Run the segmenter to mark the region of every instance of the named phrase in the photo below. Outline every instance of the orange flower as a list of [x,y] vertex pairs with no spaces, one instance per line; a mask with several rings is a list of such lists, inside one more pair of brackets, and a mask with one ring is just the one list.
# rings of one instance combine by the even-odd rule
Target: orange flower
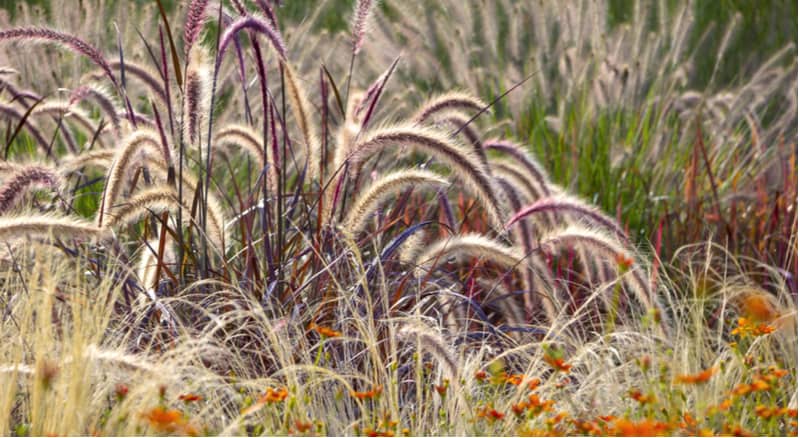
[[737,319],[737,327],[732,330],[731,334],[741,337],[747,337],[751,336],[756,337],[769,334],[776,330],[773,326],[762,323],[754,323],[749,318],[741,317]]
[[767,382],[764,380],[760,378],[756,378],[750,386],[750,390],[755,392],[756,391],[765,391],[770,389],[771,385]]
[[524,375],[520,374],[513,374],[505,377],[505,383],[516,386],[519,386],[522,382],[524,378]]
[[129,387],[122,383],[120,383],[115,386],[115,394],[117,399],[120,400],[124,399],[127,395],[129,391]]
[[286,388],[275,389],[269,386],[259,400],[259,403],[276,403],[284,401],[288,397],[288,392]]
[[618,253],[615,258],[616,258],[617,265],[623,270],[627,270],[628,269],[633,265],[634,261],[634,260],[623,253]]
[[693,428],[697,426],[697,422],[692,416],[692,415],[687,412],[686,411],[683,415],[683,427]]
[[597,422],[593,421],[587,421],[573,420],[573,423],[577,429],[586,434],[595,436],[599,435],[603,435],[603,431]]
[[724,427],[724,432],[731,435],[739,437],[744,437],[753,436],[749,432],[744,429],[739,425],[730,426],[726,424]]
[[317,333],[326,338],[331,338],[338,337],[342,336],[342,333],[331,328],[319,326],[313,322],[309,325],[309,329],[316,331]]
[[716,367],[711,367],[696,374],[680,375],[676,378],[676,382],[686,384],[696,384],[703,383],[707,382],[716,371]]
[[779,414],[780,410],[779,408],[770,408],[761,404],[755,407],[754,411],[756,415],[764,419],[768,419]]
[[629,393],[632,398],[641,404],[654,403],[656,400],[654,394],[650,394],[644,395],[640,390],[636,389],[632,389]]
[[183,401],[186,403],[194,402],[202,400],[202,396],[196,394],[190,393],[186,393],[188,394],[183,394],[179,396],[179,400]]
[[767,292],[759,290],[753,290],[745,293],[738,300],[738,304],[742,312],[749,318],[759,322],[765,322],[774,320],[778,316],[778,312],[770,300]]
[[383,431],[379,430],[376,430],[369,428],[363,430],[365,436],[372,437],[392,437],[394,436],[394,432],[390,430]]
[[544,361],[550,365],[554,369],[561,372],[569,373],[572,365],[566,363],[563,358],[559,357],[554,357],[548,354],[544,355]]
[[511,406],[511,409],[513,413],[519,416],[523,414],[528,406],[527,402],[521,401],[523,402],[516,403]]
[[537,394],[530,394],[528,397],[528,408],[536,415],[545,412],[551,411],[554,404],[554,400],[541,400]]
[[352,397],[357,398],[362,400],[366,399],[370,399],[377,398],[382,392],[382,386],[378,385],[367,391],[362,392],[352,391],[350,393]]
[[186,422],[181,412],[174,409],[166,409],[162,407],[156,407],[142,414],[142,417],[147,420],[150,426],[160,432],[173,432],[183,427]]
[[449,381],[448,379],[444,379],[442,385],[434,385],[435,390],[438,392],[441,397],[444,397],[449,386]]
[[620,419],[615,422],[614,427],[612,432],[616,435],[621,436],[663,436],[669,433],[670,427],[668,424],[649,419],[634,422],[626,419]]
[[768,369],[771,375],[775,376],[777,378],[781,378],[789,374],[790,373],[786,370],[781,369],[774,365],[770,365]]
[[540,386],[541,382],[542,381],[538,378],[532,378],[528,383],[528,389],[532,391],[536,389]]
[[295,419],[294,423],[295,427],[299,433],[305,433],[311,429],[312,427],[312,423],[310,422],[305,422],[298,419]]
[[498,411],[494,409],[490,404],[484,407],[477,410],[477,417],[486,419],[491,422],[498,420],[502,420],[505,416],[505,414]]
[[475,373],[475,379],[479,381],[480,382],[482,382],[488,378],[488,374],[487,372],[483,370],[480,370]]
[[724,411],[728,410],[731,406],[732,404],[732,400],[730,399],[726,399],[722,401],[718,407],[719,410]]
[[747,384],[740,384],[735,387],[734,388],[731,392],[732,395],[739,396],[745,395],[751,392],[752,390],[751,385]]
[[567,377],[565,377],[555,384],[556,388],[563,388],[566,386],[570,383],[570,379]]
[[756,329],[757,336],[770,334],[776,330],[774,326],[763,324],[759,324],[757,328]]
[[563,420],[568,416],[567,412],[562,411],[557,414],[551,418],[546,421],[546,422],[549,426],[553,426],[559,423]]

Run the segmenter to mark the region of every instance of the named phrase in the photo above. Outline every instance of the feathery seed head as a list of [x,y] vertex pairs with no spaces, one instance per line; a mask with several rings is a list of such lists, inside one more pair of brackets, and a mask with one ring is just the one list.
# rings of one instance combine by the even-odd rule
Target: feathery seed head
[[445,237],[427,247],[418,255],[416,264],[418,267],[415,273],[417,277],[423,276],[435,261],[444,262],[453,257],[459,260],[469,257],[473,257],[485,259],[505,268],[522,269],[524,265],[520,262],[526,257],[518,248],[506,246],[494,240],[479,234],[472,233],[460,236]]
[[59,192],[61,181],[57,173],[52,169],[48,167],[37,165],[30,165],[15,170],[4,182],[0,189],[0,214],[4,214],[14,207],[21,198],[30,190],[37,187],[43,187],[53,189]]
[[108,63],[99,50],[86,42],[72,35],[56,31],[52,29],[41,27],[19,27],[0,31],[0,41],[8,40],[11,41],[34,42],[50,42],[85,56],[102,69],[114,86],[119,86]]
[[423,186],[442,186],[447,185],[448,181],[433,172],[422,170],[409,169],[392,172],[377,180],[356,199],[341,226],[348,235],[354,235],[364,228],[372,212],[383,202],[391,196],[409,188],[415,188]]
[[363,45],[365,35],[367,31],[369,18],[378,0],[358,0],[356,4],[353,19],[352,29],[353,49],[353,54],[355,55],[359,53]]
[[190,144],[194,144],[198,141],[203,120],[207,120],[210,109],[212,74],[208,62],[209,56],[203,47],[197,46],[189,54],[189,61],[186,71],[184,105],[184,136]]
[[186,22],[184,26],[184,54],[188,57],[190,52],[202,29],[208,4],[208,0],[191,0],[187,7],[186,18]]
[[456,110],[479,111],[488,106],[483,101],[467,93],[458,91],[452,91],[432,98],[422,105],[415,115],[410,119],[419,124],[424,122],[437,113],[447,110]]
[[354,165],[364,161],[372,154],[382,149],[399,145],[404,146],[409,146],[433,156],[438,160],[450,166],[454,177],[460,180],[476,197],[479,203],[483,206],[491,225],[498,231],[503,230],[501,223],[504,213],[500,207],[492,181],[482,169],[473,152],[462,146],[453,139],[434,129],[414,125],[408,126],[401,125],[394,127],[379,128],[365,134],[353,148],[352,160]]

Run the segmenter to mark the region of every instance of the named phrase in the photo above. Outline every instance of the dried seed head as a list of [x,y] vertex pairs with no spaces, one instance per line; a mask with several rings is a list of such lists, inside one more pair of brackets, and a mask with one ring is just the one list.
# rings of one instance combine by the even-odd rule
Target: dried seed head
[[208,53],[198,45],[189,53],[189,62],[186,70],[184,104],[184,135],[189,144],[195,145],[199,139],[201,126],[204,120],[208,120],[210,110],[212,74],[208,60]]
[[504,213],[496,196],[493,184],[489,176],[482,170],[478,158],[468,149],[460,145],[453,139],[433,129],[417,126],[402,126],[379,128],[363,135],[353,149],[351,160],[354,166],[365,160],[376,151],[400,145],[407,145],[433,156],[444,163],[450,166],[454,177],[464,183],[467,189],[473,193],[486,212],[489,222],[496,230],[501,231],[500,223]]
[[191,0],[187,7],[186,22],[184,26],[184,53],[187,58],[202,29],[206,14],[206,10],[208,5],[208,0]]
[[372,212],[383,202],[391,196],[409,188],[417,188],[427,186],[444,186],[448,184],[447,180],[436,174],[425,170],[408,169],[393,172],[382,177],[374,183],[358,197],[352,205],[342,225],[343,230],[349,235],[354,235],[363,229]]
[[15,170],[4,182],[0,189],[0,214],[4,214],[11,210],[26,193],[34,188],[41,187],[47,188],[59,191],[60,187],[61,181],[57,173],[52,169],[48,167],[36,165],[30,165]]

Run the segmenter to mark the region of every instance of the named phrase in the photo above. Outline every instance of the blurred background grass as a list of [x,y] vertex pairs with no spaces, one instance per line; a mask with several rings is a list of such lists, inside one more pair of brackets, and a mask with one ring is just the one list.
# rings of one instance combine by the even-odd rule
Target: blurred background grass
[[[738,13],[742,18],[740,30],[732,39],[728,56],[723,60],[718,79],[723,82],[729,82],[748,75],[770,55],[790,42],[798,40],[798,2],[791,0],[712,0],[695,2],[695,16],[697,20],[691,38],[693,44],[697,44],[705,30],[712,26],[709,35],[700,50],[710,51],[709,56],[701,57],[693,78],[694,85],[701,85],[708,81],[715,62],[714,48],[718,47],[725,31],[725,24]],[[354,0],[292,0],[286,2],[279,10],[280,15],[291,21],[300,21],[309,14],[311,9],[323,5],[326,10],[320,21],[321,26],[332,31],[344,30],[348,25],[348,19]],[[608,13],[609,21],[617,25],[630,21],[636,0],[614,0],[609,3]],[[49,0],[0,0],[0,8],[14,12],[16,4],[22,2],[43,7],[48,14],[52,13]],[[382,0],[382,8],[389,9],[408,0]],[[671,11],[684,0],[666,0]],[[179,0],[164,0],[164,5],[169,9],[174,8]],[[124,0],[150,4],[156,0]],[[640,6],[647,7],[647,2],[642,2]]]
[[[709,80],[714,66],[716,55],[715,50],[724,36],[725,26],[736,14],[740,14],[742,23],[729,44],[728,54],[722,61],[717,80],[724,83],[734,82],[751,74],[765,59],[788,43],[798,41],[798,2],[791,0],[716,0],[695,2],[695,17],[697,22],[693,28],[690,40],[694,47],[708,29],[708,35],[698,50],[708,52],[706,56],[699,56],[691,82],[694,88],[702,88]],[[279,7],[279,16],[294,22],[300,21],[309,15],[311,10],[321,5],[326,9],[318,24],[330,31],[344,31],[348,25],[348,17],[355,0],[292,0]],[[608,14],[609,22],[618,25],[628,22],[632,16],[636,0],[615,0],[609,2]],[[22,2],[44,8],[47,14],[52,14],[50,0],[0,0],[0,8],[10,11],[13,16],[16,5]],[[408,0],[382,0],[381,7],[385,10],[390,10]],[[669,10],[674,11],[684,0],[666,0]],[[179,0],[162,0],[165,7],[172,10]],[[155,2],[155,0],[124,0],[143,4]],[[640,2],[639,7],[648,7],[647,2]]]

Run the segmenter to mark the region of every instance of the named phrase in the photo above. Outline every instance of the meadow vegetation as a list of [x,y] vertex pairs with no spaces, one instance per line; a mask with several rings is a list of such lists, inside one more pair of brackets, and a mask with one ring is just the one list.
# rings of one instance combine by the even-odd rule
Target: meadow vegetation
[[[53,1],[0,10],[0,112],[4,145],[0,179],[0,433],[15,435],[622,435],[797,435],[797,49],[795,40],[764,36],[764,53],[744,57],[755,44],[740,35],[755,19],[732,12],[709,28],[708,11],[692,2],[634,3],[622,11],[603,2],[429,1],[282,2],[277,0]],[[742,60],[744,74],[731,74],[730,59]]]

